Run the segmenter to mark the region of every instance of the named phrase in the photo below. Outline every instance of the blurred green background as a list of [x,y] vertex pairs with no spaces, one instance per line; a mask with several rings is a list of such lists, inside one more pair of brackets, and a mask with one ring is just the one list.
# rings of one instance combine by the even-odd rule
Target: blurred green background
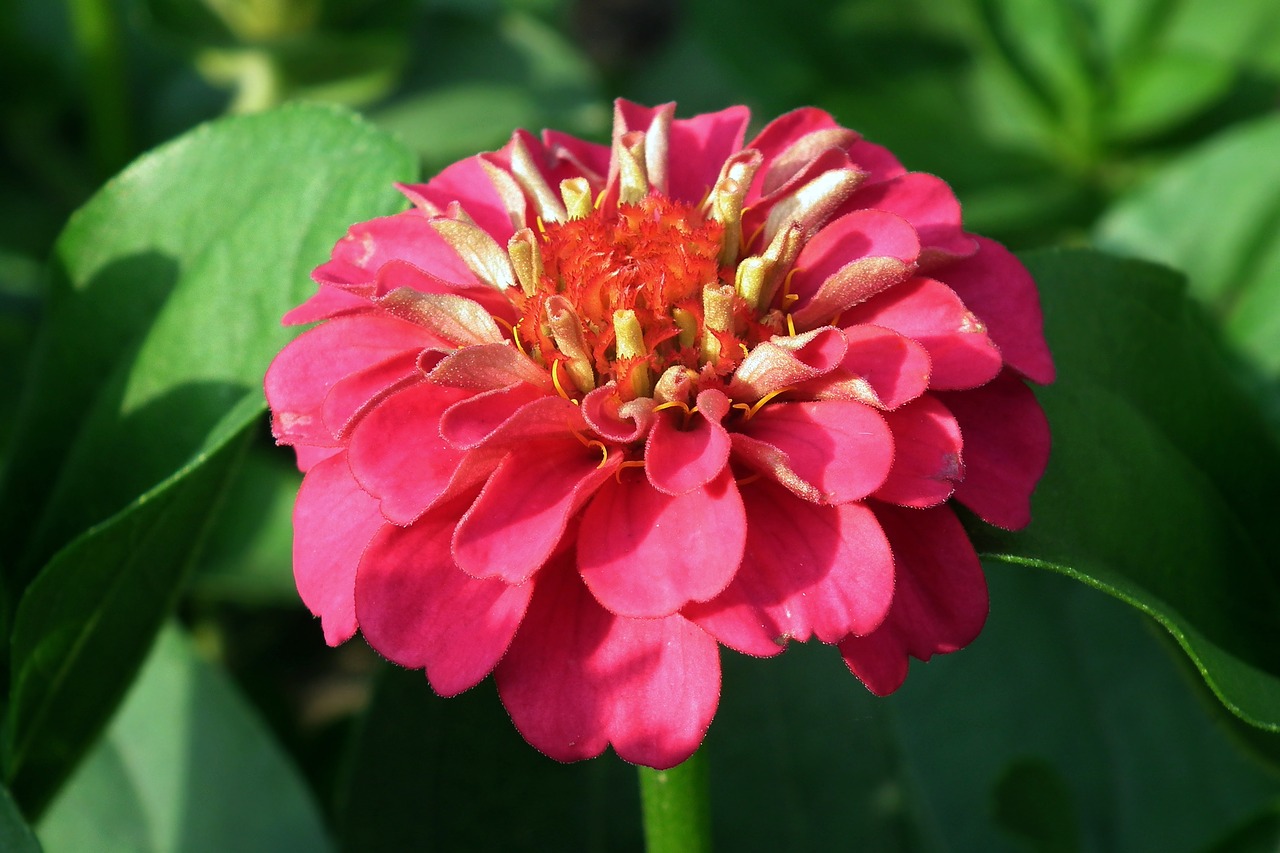
[[[1240,378],[1275,426],[1280,422],[1280,21],[1272,0],[859,0],[797,3],[740,0],[6,0],[0,7],[0,396],[0,449],[8,445],[20,382],[44,307],[44,264],[67,217],[134,157],[206,120],[305,99],[350,105],[416,151],[426,176],[458,158],[501,146],[516,126],[607,139],[613,97],[678,104],[682,116],[745,102],[756,123],[809,103],[895,152],[908,168],[942,175],[963,202],[967,227],[1018,249],[1096,245],[1182,268]],[[724,849],[1247,851],[1278,849],[1277,745],[1225,715],[1179,652],[1136,611],[1061,577],[993,563],[991,625],[969,651],[920,667],[888,701],[869,696],[829,649],[798,648],[770,663],[725,654],[725,699],[709,738],[717,840]],[[289,518],[298,480],[287,453],[273,448],[263,425],[177,612],[106,736],[37,824],[47,850],[190,850],[633,849],[641,844],[633,771],[612,757],[566,768],[521,743],[487,683],[457,700],[434,698],[421,675],[389,668],[358,640],[331,651],[292,590]]]

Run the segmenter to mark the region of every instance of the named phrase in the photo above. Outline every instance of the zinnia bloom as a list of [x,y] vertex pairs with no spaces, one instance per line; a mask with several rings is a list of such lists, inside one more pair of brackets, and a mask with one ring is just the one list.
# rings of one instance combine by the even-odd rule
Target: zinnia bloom
[[778,654],[792,640],[834,643],[849,669],[877,694],[889,694],[904,681],[909,660],[957,650],[977,636],[989,607],[980,563],[950,503],[957,500],[987,522],[1011,529],[1028,523],[1030,493],[1046,465],[1050,434],[1027,380],[1050,382],[1054,374],[1034,283],[1022,265],[999,244],[962,231],[959,204],[941,179],[905,170],[892,155],[812,107],[777,118],[744,146],[749,111],[741,107],[679,120],[672,104],[651,108],[619,101],[609,147],[554,132],[516,133],[503,149],[458,161],[425,184],[400,186],[412,209],[353,226],[314,275],[319,292],[284,318],[287,323],[319,323],[282,350],[265,379],[276,439],[295,448],[304,477],[295,510],[295,573],[300,594],[334,645],[361,631],[372,648],[400,665],[424,669],[433,689],[446,697],[471,688],[491,673],[516,728],[536,748],[562,762],[599,755],[609,744],[627,761],[666,769],[697,749],[714,715],[720,692],[719,645],[757,657]]

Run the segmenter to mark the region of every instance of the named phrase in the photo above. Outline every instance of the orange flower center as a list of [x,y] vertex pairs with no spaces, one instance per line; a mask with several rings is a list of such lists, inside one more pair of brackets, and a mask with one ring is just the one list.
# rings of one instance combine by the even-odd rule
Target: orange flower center
[[644,395],[645,380],[636,374],[658,375],[674,364],[699,369],[699,342],[703,321],[703,289],[733,282],[733,268],[719,265],[723,227],[691,206],[652,193],[636,204],[621,204],[613,211],[594,210],[585,217],[546,225],[538,245],[543,269],[535,293],[513,295],[521,314],[516,331],[529,352],[563,377],[572,377],[579,390],[615,379],[627,397]]

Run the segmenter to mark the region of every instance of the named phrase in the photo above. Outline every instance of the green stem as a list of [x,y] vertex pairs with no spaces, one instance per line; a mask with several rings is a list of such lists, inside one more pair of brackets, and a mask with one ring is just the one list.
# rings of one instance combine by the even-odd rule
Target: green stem
[[710,811],[708,795],[708,773],[700,751],[677,767],[662,772],[638,766],[647,853],[707,853],[711,850]]
[[67,0],[74,41],[83,64],[83,78],[86,89],[90,136],[96,165],[106,174],[113,173],[128,160],[132,153],[130,123],[121,31],[116,0]]

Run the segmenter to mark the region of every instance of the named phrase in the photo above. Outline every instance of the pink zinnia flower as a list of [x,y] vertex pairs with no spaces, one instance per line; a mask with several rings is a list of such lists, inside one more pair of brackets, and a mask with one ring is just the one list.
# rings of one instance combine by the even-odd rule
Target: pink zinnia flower
[[373,648],[400,665],[423,668],[434,690],[449,697],[494,674],[502,702],[526,740],[558,761],[595,757],[610,745],[627,761],[665,769],[697,749],[717,707],[720,689],[719,644],[756,657],[777,654],[792,640],[834,643],[851,671],[878,695],[893,692],[905,678],[908,662],[967,645],[983,625],[989,602],[979,562],[950,504],[953,498],[990,523],[1013,529],[1029,522],[1029,495],[1047,463],[1049,427],[1025,379],[1049,383],[1054,375],[1033,280],[1002,245],[962,231],[959,204],[939,178],[906,171],[893,156],[815,109],[799,109],[772,122],[744,146],[749,111],[740,107],[677,121],[672,104],[651,108],[619,101],[611,147],[556,133],[516,133],[504,149],[456,162],[426,184],[401,186],[413,209],[353,226],[314,275],[320,290],[285,318],[288,323],[323,321],[283,349],[265,379],[276,438],[294,448],[305,476],[295,509],[295,571],[300,594],[334,645],[361,631]]

